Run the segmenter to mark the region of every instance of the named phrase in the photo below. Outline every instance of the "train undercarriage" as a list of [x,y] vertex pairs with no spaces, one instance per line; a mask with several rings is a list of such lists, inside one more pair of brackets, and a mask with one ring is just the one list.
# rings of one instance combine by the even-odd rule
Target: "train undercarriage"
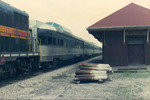
[[39,69],[40,65],[40,57],[38,52],[36,53],[30,53],[26,52],[28,53],[1,53],[0,66],[0,77],[5,79],[6,78],[12,77],[18,75],[25,73],[32,72],[30,71]]

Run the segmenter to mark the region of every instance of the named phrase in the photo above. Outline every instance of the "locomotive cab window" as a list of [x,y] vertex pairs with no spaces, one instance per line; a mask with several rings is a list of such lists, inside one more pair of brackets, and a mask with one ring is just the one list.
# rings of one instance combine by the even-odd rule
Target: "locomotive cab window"
[[28,17],[26,16],[23,17],[23,21],[26,25],[28,22]]
[[26,21],[27,18],[25,17],[23,17],[25,16],[17,12],[14,12],[14,20],[21,23],[27,22]]
[[0,9],[0,24],[2,24],[3,20],[3,16],[1,8]]
[[19,20],[19,14],[16,12],[14,12],[14,20],[17,21]]

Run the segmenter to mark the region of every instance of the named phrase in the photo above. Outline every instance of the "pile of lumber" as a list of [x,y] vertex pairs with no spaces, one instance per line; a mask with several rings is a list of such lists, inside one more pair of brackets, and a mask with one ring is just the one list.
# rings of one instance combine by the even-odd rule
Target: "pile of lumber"
[[114,73],[113,72],[111,67],[107,64],[99,64],[87,63],[83,63],[79,65],[79,69],[77,71],[76,69],[75,75],[75,79],[73,80],[81,82],[82,81],[94,81],[103,82],[107,80],[110,80],[110,74]]

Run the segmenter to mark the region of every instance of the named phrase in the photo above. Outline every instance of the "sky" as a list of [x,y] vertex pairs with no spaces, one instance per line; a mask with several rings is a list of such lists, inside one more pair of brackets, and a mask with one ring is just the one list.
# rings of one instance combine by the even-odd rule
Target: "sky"
[[131,3],[134,3],[150,9],[150,0],[1,0],[11,5],[28,13],[29,14],[29,18],[32,19],[38,20],[44,22],[55,22],[69,29],[73,32],[73,34],[86,40],[90,42],[93,42],[99,46],[101,46],[103,45],[90,34],[88,32],[86,29],[88,27],[100,20],[111,14],[116,11],[122,8]]

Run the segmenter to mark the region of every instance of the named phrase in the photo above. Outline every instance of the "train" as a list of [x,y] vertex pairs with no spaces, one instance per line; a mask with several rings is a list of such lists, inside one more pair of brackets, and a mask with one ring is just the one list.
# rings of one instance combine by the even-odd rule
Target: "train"
[[29,15],[24,11],[22,11],[2,1],[0,1],[0,54],[0,76],[5,77],[11,77],[25,72],[29,72],[35,69],[35,70],[46,66],[50,66],[53,67],[57,65],[57,63],[68,60],[72,59],[76,59],[83,58],[89,56],[101,54],[102,51],[101,48],[92,43],[86,41],[72,34],[72,32],[68,29],[56,23],[52,22],[48,22],[44,23],[40,21],[36,20],[29,20]]
[[[30,20],[30,32],[34,38],[34,39],[38,39],[39,43],[41,40],[41,44],[39,48],[41,48],[40,52],[42,53],[41,58],[42,65],[48,65],[51,61],[52,65],[56,65],[58,63],[56,62],[72,59],[82,58],[88,56],[95,55],[100,53],[100,48],[78,37],[74,36],[70,30],[56,23],[51,22],[43,23],[39,21],[35,20]],[[36,45],[32,47],[34,51],[34,52],[38,51],[36,47],[37,47],[38,44],[34,44]]]

